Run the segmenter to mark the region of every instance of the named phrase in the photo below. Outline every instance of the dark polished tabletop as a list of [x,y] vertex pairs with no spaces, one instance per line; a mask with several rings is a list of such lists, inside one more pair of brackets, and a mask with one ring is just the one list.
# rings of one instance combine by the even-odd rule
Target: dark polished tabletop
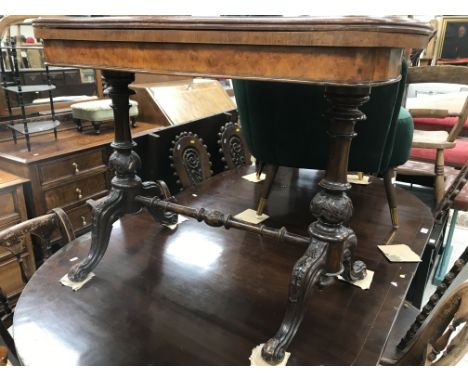
[[[89,234],[81,237],[59,251],[35,273],[20,297],[14,317],[14,335],[20,358],[27,365],[248,365],[251,349],[270,338],[276,331],[283,317],[292,267],[305,249],[263,238],[248,232],[209,227],[193,220],[184,221],[174,232],[155,223],[147,211],[128,216],[115,223],[107,253],[95,270],[96,276],[76,293],[58,282],[74,262],[69,259],[87,256],[90,240]],[[350,193],[355,208],[351,224],[359,239],[356,258],[365,261],[369,269],[376,272],[370,291],[340,281],[312,295],[303,323],[289,349],[292,354],[287,365],[373,365],[377,364],[394,321],[401,306],[418,263],[389,263],[375,246],[385,243],[392,230],[383,184],[375,178],[369,186],[354,185]],[[274,227],[286,226],[289,231],[305,235],[307,224],[311,219],[309,205],[322,172],[280,168],[269,200],[267,213],[272,217],[264,223]],[[240,178],[252,169],[223,172],[195,188],[186,190],[177,196],[178,202],[191,206],[212,208],[235,214],[256,205],[261,183],[252,183]],[[407,243],[416,253],[421,253],[430,233],[420,229],[432,227],[432,213],[420,200],[405,190],[397,189],[400,219],[400,227],[393,239],[393,243]]]

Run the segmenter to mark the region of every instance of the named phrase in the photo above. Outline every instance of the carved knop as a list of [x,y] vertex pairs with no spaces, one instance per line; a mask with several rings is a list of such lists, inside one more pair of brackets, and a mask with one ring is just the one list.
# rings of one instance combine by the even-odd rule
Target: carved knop
[[337,225],[347,221],[351,218],[353,210],[351,199],[343,192],[333,193],[321,190],[314,197],[311,202],[310,208],[313,216],[325,223]]

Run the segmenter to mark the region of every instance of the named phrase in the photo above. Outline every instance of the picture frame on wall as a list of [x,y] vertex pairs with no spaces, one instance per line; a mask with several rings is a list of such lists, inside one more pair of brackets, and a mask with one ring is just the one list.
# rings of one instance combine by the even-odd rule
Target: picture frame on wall
[[438,53],[438,62],[454,63],[455,62],[468,62],[468,16],[455,16],[451,17],[447,16],[442,18],[441,28],[441,32],[439,40]]

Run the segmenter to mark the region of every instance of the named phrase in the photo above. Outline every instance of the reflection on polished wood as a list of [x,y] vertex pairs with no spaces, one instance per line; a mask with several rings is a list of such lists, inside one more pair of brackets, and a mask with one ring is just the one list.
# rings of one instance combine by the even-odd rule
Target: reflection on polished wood
[[[83,236],[59,252],[38,270],[23,292],[15,312],[14,331],[19,355],[25,364],[140,365],[247,365],[251,349],[272,335],[282,320],[292,266],[303,253],[303,247],[262,238],[249,232],[208,227],[193,220],[185,221],[174,231],[161,227],[147,212],[126,216],[115,223],[107,254],[95,270],[96,276],[77,293],[60,285],[58,280],[66,274],[74,257],[85,258],[90,245],[90,236]],[[369,186],[354,185],[350,193],[356,210],[350,224],[360,239],[355,258],[365,261],[375,273],[371,289],[367,292],[340,281],[316,294],[307,307],[303,324],[288,351],[292,353],[288,365],[376,365],[391,328],[417,267],[416,263],[389,263],[375,246],[385,242],[393,229],[386,216],[388,212],[384,191],[380,181],[374,180]],[[292,169],[280,168],[270,199],[268,226],[279,228],[284,225],[292,232],[305,235],[310,216],[308,206],[324,173],[301,169],[297,177]],[[185,205],[223,210],[234,214],[251,207],[257,199],[262,185],[241,180],[241,175],[255,171],[253,167],[245,171],[235,170],[219,174],[197,187],[186,190],[177,196],[178,202]],[[421,230],[432,225],[431,212],[421,201],[406,191],[397,188],[401,222],[393,242],[409,244],[414,251],[421,254],[428,237]]]

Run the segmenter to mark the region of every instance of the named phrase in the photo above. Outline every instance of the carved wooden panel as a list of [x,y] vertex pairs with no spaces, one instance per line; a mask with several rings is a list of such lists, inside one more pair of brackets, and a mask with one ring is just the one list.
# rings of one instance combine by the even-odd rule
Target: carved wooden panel
[[251,154],[244,139],[240,126],[237,123],[229,122],[222,126],[218,135],[220,138],[218,142],[220,146],[220,152],[222,155],[222,159],[225,164],[225,169],[230,169],[239,168],[251,164]]
[[170,158],[172,162],[171,166],[174,168],[174,175],[178,177],[177,183],[181,186],[181,189],[196,185],[202,182],[213,174],[211,167],[210,154],[208,153],[206,145],[203,144],[203,140],[196,135],[190,132],[183,132],[176,137],[170,150]]

